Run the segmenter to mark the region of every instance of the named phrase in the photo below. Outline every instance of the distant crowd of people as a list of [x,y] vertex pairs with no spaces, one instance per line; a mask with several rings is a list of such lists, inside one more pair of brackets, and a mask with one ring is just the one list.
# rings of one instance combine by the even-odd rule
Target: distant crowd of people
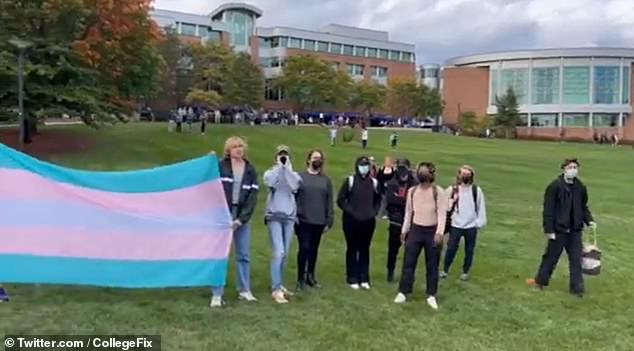
[[614,146],[618,146],[620,140],[619,139],[618,135],[614,132],[609,138],[607,133],[602,133],[600,134],[595,131],[593,133],[593,142],[596,144],[610,144]]

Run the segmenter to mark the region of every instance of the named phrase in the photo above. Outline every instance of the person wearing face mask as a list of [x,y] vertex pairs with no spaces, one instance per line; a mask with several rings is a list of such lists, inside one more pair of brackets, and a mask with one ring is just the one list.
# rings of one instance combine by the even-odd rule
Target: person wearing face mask
[[447,192],[450,196],[448,205],[451,209],[448,214],[450,217],[449,239],[444,261],[444,268],[440,275],[441,278],[446,278],[459,247],[461,238],[464,237],[465,243],[465,256],[461,275],[460,279],[464,281],[468,280],[473,260],[476,243],[477,232],[487,224],[486,211],[484,194],[481,188],[474,184],[475,173],[472,167],[465,165],[459,169],[457,177],[457,184],[448,188]]
[[570,293],[581,298],[585,291],[582,270],[582,232],[585,225],[597,229],[588,205],[588,194],[586,186],[578,178],[579,161],[573,158],[564,160],[561,166],[563,173],[548,186],[545,192],[543,207],[543,229],[548,242],[539,268],[535,278],[526,280],[528,285],[541,289],[548,286],[550,278],[557,264],[563,250],[565,248],[569,261],[569,270],[570,274],[569,289]]
[[370,290],[369,264],[370,260],[370,246],[376,223],[375,219],[381,203],[378,181],[370,175],[370,161],[368,157],[362,156],[355,161],[355,174],[345,179],[338,193],[337,205],[343,210],[342,224],[347,246],[346,253],[346,270],[347,282],[352,289],[357,290],[361,289]]
[[443,239],[447,208],[447,199],[442,188],[435,184],[435,167],[433,163],[427,162],[421,162],[417,168],[416,174],[420,184],[411,188],[408,192],[407,196],[404,220],[401,232],[401,239],[405,245],[405,254],[398,294],[393,301],[398,304],[406,303],[407,295],[412,292],[415,278],[415,272],[418,259],[422,249],[425,253],[427,304],[434,310],[438,309],[436,297],[438,286],[438,270],[440,250]]
[[388,282],[394,282],[394,274],[398,253],[401,246],[401,232],[405,214],[406,200],[406,196],[409,189],[418,183],[410,170],[410,161],[407,159],[401,159],[396,161],[396,168],[394,176],[391,180],[387,182],[385,193],[385,200],[387,213],[389,221],[388,238],[387,277]]
[[307,286],[320,289],[320,285],[316,279],[315,273],[318,251],[322,235],[332,228],[334,217],[332,184],[330,178],[325,174],[323,169],[325,157],[322,151],[316,149],[309,152],[306,161],[307,169],[300,174],[301,184],[297,196],[297,211],[298,223],[295,228],[299,244],[299,250],[297,256],[297,290],[303,290]]
[[290,150],[286,145],[279,145],[276,150],[275,159],[275,165],[264,173],[264,183],[269,189],[265,213],[265,222],[268,227],[272,254],[270,270],[271,276],[272,297],[275,302],[282,304],[288,302],[287,297],[293,295],[282,284],[283,273],[289,250],[297,211],[295,195],[299,188],[301,179],[298,173],[293,171]]

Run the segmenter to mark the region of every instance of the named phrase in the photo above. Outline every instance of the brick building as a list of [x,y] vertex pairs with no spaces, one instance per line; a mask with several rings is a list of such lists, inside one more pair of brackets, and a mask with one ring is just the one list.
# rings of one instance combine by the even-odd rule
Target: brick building
[[594,133],[616,134],[622,139],[634,141],[634,120],[631,116],[634,97],[634,81],[633,77],[634,48],[569,48],[489,53],[455,58],[448,61],[442,72],[442,93],[445,104],[442,121],[446,124],[457,124],[460,112],[471,111],[480,116],[496,114],[495,97],[503,95],[509,86],[517,93],[522,122],[519,132],[520,136],[550,138],[591,139]]
[[265,109],[290,109],[290,105],[284,98],[283,92],[271,87],[270,81],[280,74],[288,57],[299,55],[313,55],[331,63],[333,69],[345,70],[354,80],[365,79],[385,85],[389,79],[400,78],[416,79],[415,54],[415,45],[391,41],[387,32],[359,28],[332,24],[315,31],[286,27],[261,28],[256,26],[257,21],[263,14],[261,10],[251,5],[228,2],[207,15],[200,15],[157,9],[152,12],[153,19],[162,27],[172,26],[184,42],[206,43],[212,41],[221,41],[235,50],[249,53],[255,62],[261,66],[266,82]]

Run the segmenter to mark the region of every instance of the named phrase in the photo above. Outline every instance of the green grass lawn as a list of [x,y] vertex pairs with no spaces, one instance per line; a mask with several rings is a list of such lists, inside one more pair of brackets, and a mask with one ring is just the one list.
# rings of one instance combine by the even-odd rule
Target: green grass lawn
[[[370,131],[370,154],[381,160],[385,155],[406,156],[414,163],[429,159],[437,164],[440,184],[449,186],[459,165],[466,163],[476,167],[476,182],[485,189],[489,226],[479,236],[471,282],[457,281],[463,254],[458,255],[449,279],[442,281],[439,290],[440,311],[431,311],[424,302],[424,266],[419,266],[413,299],[402,307],[392,303],[397,285],[385,283],[385,265],[387,250],[387,227],[384,221],[376,228],[372,249],[371,274],[374,286],[371,291],[353,291],[346,286],[344,276],[344,242],[339,214],[334,230],[327,234],[321,247],[317,273],[324,288],[296,296],[289,305],[277,306],[269,299],[269,237],[263,224],[264,193],[253,220],[254,228],[251,249],[253,293],[261,300],[254,304],[239,303],[233,290],[233,263],[229,274],[228,307],[217,310],[208,309],[208,289],[129,290],[54,286],[8,286],[13,301],[0,305],[0,334],[25,333],[54,334],[161,334],[165,350],[402,350],[634,350],[634,280],[634,242],[631,238],[634,219],[632,180],[634,153],[631,149],[586,145],[473,139],[402,131],[399,150],[388,150],[388,131]],[[50,155],[50,161],[71,167],[101,170],[122,170],[156,166],[199,156],[213,149],[220,153],[225,138],[233,134],[247,137],[250,157],[261,174],[271,164],[275,146],[281,142],[291,146],[297,169],[310,148],[319,147],[327,152],[327,170],[337,189],[353,169],[353,160],[363,153],[357,143],[328,147],[328,131],[320,128],[213,127],[206,136],[168,134],[166,125],[138,124],[96,131],[74,126],[71,130],[98,139],[95,149],[84,154]],[[538,293],[524,287],[524,278],[534,275],[545,243],[541,230],[541,204],[544,188],[558,173],[562,158],[578,156],[582,164],[580,175],[589,188],[590,204],[599,228],[599,243],[604,253],[602,276],[586,279],[587,295],[581,300],[568,295],[567,258],[563,256],[549,289]],[[285,283],[294,287],[297,242],[293,242]]]

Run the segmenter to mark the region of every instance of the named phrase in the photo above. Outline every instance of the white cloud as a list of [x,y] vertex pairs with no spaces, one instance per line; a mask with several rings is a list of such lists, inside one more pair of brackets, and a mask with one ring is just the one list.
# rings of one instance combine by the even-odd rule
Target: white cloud
[[[450,57],[478,52],[527,48],[584,46],[634,46],[634,0],[321,0],[258,0],[249,2],[261,8],[265,12],[258,25],[266,26],[285,25],[314,30],[330,23],[336,23],[389,31],[391,40],[416,43],[418,62],[442,62]],[[172,0],[156,0],[155,7],[198,13],[207,13],[226,1]]]

